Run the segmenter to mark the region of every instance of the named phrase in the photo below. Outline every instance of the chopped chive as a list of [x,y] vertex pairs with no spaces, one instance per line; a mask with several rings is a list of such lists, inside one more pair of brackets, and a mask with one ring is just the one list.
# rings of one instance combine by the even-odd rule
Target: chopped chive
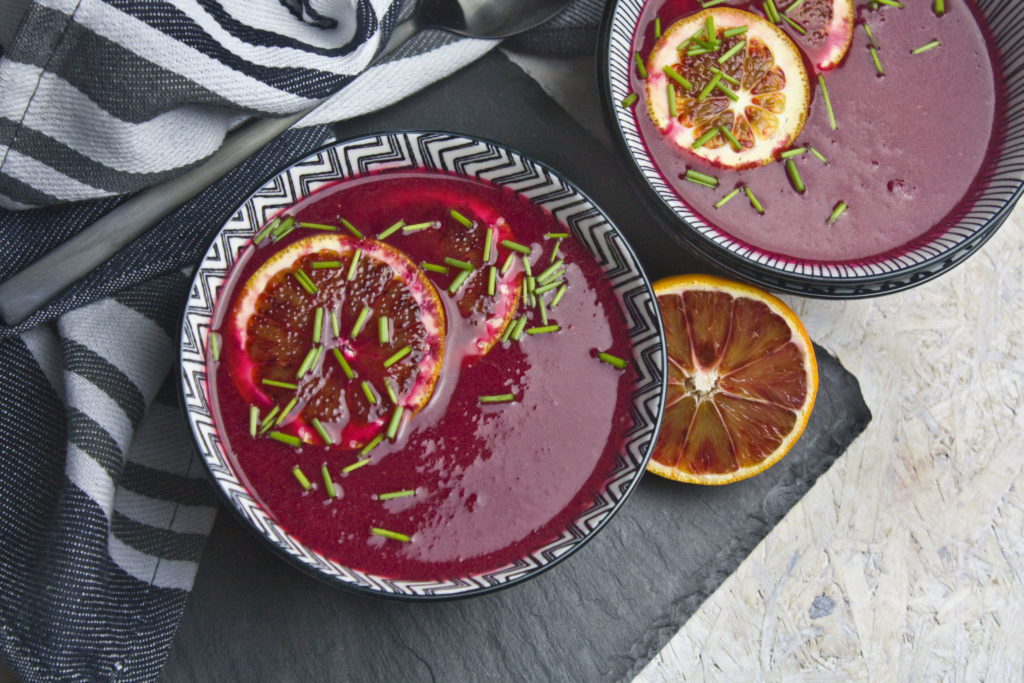
[[845,201],[840,201],[834,208],[827,221],[828,224],[831,225],[835,223],[841,215],[845,212],[848,207]]
[[676,71],[670,66],[666,65],[663,69],[663,73],[669,78],[687,90],[691,90],[693,87],[692,83]]
[[320,342],[323,324],[324,309],[321,306],[315,309],[314,319],[314,323],[312,336],[314,344]]
[[340,322],[338,317],[337,312],[332,310],[330,315],[332,332],[335,338],[340,338]]
[[709,142],[719,134],[718,128],[711,128],[693,142],[691,147],[694,149],[699,149]]
[[273,409],[264,417],[260,424],[260,429],[261,433],[271,426],[274,422],[275,417],[276,417],[280,410],[279,406],[275,405]]
[[450,257],[446,257],[443,259],[445,264],[458,268],[462,270],[473,270],[474,267],[471,263]]
[[321,472],[325,487],[325,492],[329,498],[335,498],[337,494],[325,461],[321,466]]
[[647,71],[643,62],[643,59],[639,52],[634,52],[634,59],[637,67],[637,71],[638,75],[641,79],[647,79],[648,75]]
[[802,35],[806,35],[806,29],[801,25],[786,15],[781,15],[781,19],[787,23],[795,30]]
[[354,340],[363,329],[367,320],[373,311],[368,306],[364,305],[360,311],[354,324],[350,336]]
[[[880,47],[876,40],[870,27],[867,23],[864,23],[863,26],[865,32],[868,37],[871,44],[876,48]],[[801,2],[804,0],[800,0]]]
[[491,256],[491,250],[493,238],[493,230],[490,228],[486,228],[485,235],[483,253],[483,263],[489,263]]
[[668,102],[669,112],[670,117],[674,119],[677,117],[677,106],[675,89],[674,84],[670,83],[666,85]]
[[403,542],[410,542],[410,538],[408,535],[376,527],[369,527],[372,534]]
[[531,266],[529,260],[527,256],[522,256],[521,261],[523,266],[524,272],[527,277],[532,276],[532,271]]
[[536,326],[525,330],[526,334],[533,335],[550,333],[559,331],[560,327],[556,324],[550,324],[552,325]]
[[723,64],[746,47],[746,41],[744,40],[737,43],[724,53],[717,60],[719,64]]
[[395,223],[378,234],[377,237],[378,240],[383,240],[385,239],[399,230],[405,225],[404,220],[400,220]]
[[554,289],[564,283],[560,280],[556,279],[552,279],[551,281],[535,289],[534,292],[535,296],[540,296],[545,293]]
[[403,406],[400,405],[396,406],[388,424],[385,434],[385,437],[393,442],[397,435],[398,430],[404,410]]
[[465,227],[470,228],[473,226],[473,222],[468,218],[463,215],[456,210],[452,208],[449,212],[450,216]]
[[408,489],[384,493],[375,495],[378,501],[384,501],[392,499],[413,496],[416,491],[409,489]]
[[420,266],[423,270],[442,274],[447,275],[449,271],[447,267],[436,264],[425,262],[421,262]]
[[752,207],[760,214],[764,214],[764,208],[757,199],[754,194],[752,190],[748,186],[744,186],[744,191],[748,198]]
[[527,322],[526,316],[522,316],[516,320],[514,329],[510,335],[509,339],[513,341],[518,341],[524,329]]
[[687,57],[693,57],[703,55],[713,51],[709,48],[701,47],[690,47],[687,52]]
[[715,84],[715,88],[724,94],[733,101],[739,101],[739,96],[725,85],[719,81]]
[[387,395],[392,404],[397,405],[398,401],[397,395],[392,381],[390,377],[385,377],[383,381]]
[[292,472],[295,478],[304,490],[310,490],[311,484],[298,465],[297,465],[292,468]]
[[706,186],[713,189],[717,187],[718,183],[718,179],[708,175],[699,172],[689,168],[684,175],[685,180]]
[[525,281],[525,285],[526,299],[530,306],[534,305],[534,298],[535,296],[534,291],[536,284],[536,278],[527,274]]
[[702,8],[706,8],[714,6],[722,3],[728,0],[702,0]]
[[[340,471],[345,474],[364,466],[370,462],[370,458],[364,458],[353,463],[345,467]],[[361,453],[368,452],[368,450],[379,443],[383,440],[381,436],[378,436],[365,447]]]
[[333,445],[333,440],[320,421],[314,417],[311,421],[314,428],[326,445]]
[[911,55],[918,55],[936,48],[941,44],[939,40],[934,40],[911,51]]
[[253,239],[253,243],[258,246],[267,236],[269,234],[275,230],[280,223],[280,218],[274,218],[264,226],[264,227]]
[[558,269],[562,267],[564,261],[560,259],[543,270],[537,277],[537,283],[543,285],[554,277],[557,273]]
[[763,8],[766,15],[772,23],[777,24],[780,20],[778,12],[774,4],[773,0],[764,0],[763,4]]
[[302,442],[300,438],[295,436],[277,431],[270,431],[268,435],[269,438],[293,447],[297,447],[301,446]]
[[597,355],[598,359],[620,370],[624,369],[628,363],[625,360],[605,352],[599,352]]
[[316,294],[319,290],[309,277],[301,269],[294,272],[293,275],[305,291],[310,294]]
[[377,401],[377,397],[371,385],[366,379],[361,382],[361,388],[363,393],[367,400],[370,405],[376,405]]
[[419,223],[402,226],[402,230],[403,234],[411,233],[430,228],[434,226],[436,222],[434,221],[427,221]]
[[383,367],[387,369],[411,353],[411,346],[407,345],[393,354],[383,361]]
[[513,402],[515,398],[513,393],[505,393],[507,394],[491,395],[482,395],[478,397],[478,401],[483,404],[503,403],[508,402]]
[[350,281],[354,280],[358,263],[362,254],[361,248],[357,248],[354,252],[346,275],[346,280]]
[[709,67],[712,72],[717,75],[720,75],[723,80],[737,87],[741,84],[739,81],[721,70],[714,67]]
[[902,8],[905,6],[897,0],[873,0],[871,1],[876,2],[879,4],[896,8]]
[[[360,455],[365,456],[384,440],[384,434],[379,434],[364,446],[360,451]],[[369,459],[347,466],[342,472],[346,472],[361,466],[369,461],[367,460]]]
[[341,267],[341,262],[336,260],[332,261],[316,261],[311,263],[311,268],[315,270],[318,269],[336,269]]
[[562,232],[552,232],[550,233],[544,233],[543,237],[546,239],[555,239],[559,240],[568,238],[570,233]]
[[298,227],[300,228],[336,232],[338,227],[329,225],[316,223],[303,222],[299,222]]
[[741,143],[738,141],[730,130],[724,126],[720,126],[718,129],[719,133],[724,137],[734,149],[736,151],[741,151],[742,147]]
[[722,34],[724,38],[729,38],[746,33],[749,28],[745,25],[741,26],[725,29]]
[[380,344],[387,344],[390,340],[390,329],[389,318],[386,316],[380,316],[378,319],[378,340]]
[[836,121],[823,75],[819,74],[817,78],[818,78],[819,85],[822,92],[824,102],[826,106],[830,125],[833,130],[837,129]]
[[661,36],[661,28],[660,17],[656,16],[654,22],[654,34],[656,39],[659,39]]
[[291,383],[278,381],[264,378],[261,381],[262,384],[269,386],[286,389],[293,390],[297,390],[298,388],[297,384]]
[[363,235],[361,231],[354,227],[354,225],[344,218],[338,217],[339,221],[345,229],[358,239],[362,239]]
[[785,165],[793,186],[798,193],[804,193],[806,189],[795,163],[792,159],[787,159]]
[[878,74],[879,75],[884,75],[884,71],[880,61],[876,50],[873,46],[869,46],[869,51],[871,55],[872,60]]
[[496,291],[497,269],[495,266],[490,266],[488,270],[488,283],[487,288],[488,296],[494,296]]
[[251,437],[256,437],[259,425],[259,410],[257,406],[251,404],[249,415],[249,429]]
[[510,321],[506,326],[504,330],[498,340],[503,343],[508,340],[515,327],[515,321]]
[[708,14],[705,20],[705,33],[706,37],[709,42],[714,42],[716,39],[716,33],[714,23],[714,19],[713,14]]
[[469,270],[460,270],[459,272],[450,284],[447,291],[451,294],[455,294],[463,285],[470,276],[473,271]]
[[315,360],[318,354],[318,349],[313,346],[307,353],[297,372],[296,377],[300,378],[305,375],[307,371],[309,371]]
[[299,397],[293,397],[285,406],[275,421],[274,426],[280,426],[285,420],[297,403]]
[[510,253],[507,257],[501,268],[499,272],[501,275],[505,275],[511,266],[514,261],[514,254]]
[[827,160],[819,151],[812,147],[809,147],[809,151],[813,156],[823,163],[827,164],[828,162]]
[[339,348],[336,347],[331,350],[340,366],[341,366],[342,370],[348,379],[353,379],[355,376],[354,372]]
[[215,332],[210,332],[208,336],[208,342],[211,356],[214,362],[219,362],[219,358],[221,349],[221,338],[219,333]]
[[785,159],[789,159],[803,154],[808,150],[803,147],[796,147],[785,151],[780,154],[780,158]]
[[937,16],[942,16],[945,12],[944,0],[935,0],[934,5],[934,11]]
[[558,256],[560,249],[561,242],[563,241],[563,238],[558,238],[555,242],[554,246],[551,253],[550,262],[554,262]]
[[287,216],[276,226],[271,235],[272,240],[276,242],[284,237],[294,229],[294,218],[291,216]]
[[508,239],[503,239],[500,243],[501,246],[516,252],[527,255],[531,254],[531,249],[528,247]]
[[537,306],[541,321],[541,325],[548,325],[549,322],[547,308],[545,303],[543,299],[540,295],[535,292]]
[[788,6],[784,11],[785,14],[788,14],[793,11],[802,4],[805,0],[796,0]]
[[711,92],[721,81],[721,75],[715,74],[712,78],[699,93],[697,99],[700,103],[703,101],[709,96]]
[[720,208],[733,198],[740,192],[740,188],[736,188],[730,192],[717,202],[716,202],[714,206],[716,209]]

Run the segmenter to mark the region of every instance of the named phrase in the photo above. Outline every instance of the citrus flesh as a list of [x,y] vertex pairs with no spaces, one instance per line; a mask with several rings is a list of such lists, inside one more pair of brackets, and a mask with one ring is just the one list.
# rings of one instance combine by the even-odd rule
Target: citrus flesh
[[854,9],[853,0],[803,0],[799,2],[790,2],[785,10],[780,8],[780,12],[789,18],[803,29],[803,33],[790,29],[789,34],[797,45],[801,48],[819,71],[831,70],[838,66],[847,53],[852,41],[854,25]]
[[[732,168],[747,168],[766,164],[791,145],[802,129],[807,117],[810,98],[808,75],[799,50],[784,32],[767,20],[749,12],[725,7],[716,7],[692,14],[674,23],[660,38],[648,58],[646,92],[649,115],[656,126],[678,147],[717,166]],[[682,79],[683,83],[666,72],[666,68]]]
[[653,284],[666,335],[669,376],[665,412],[648,471],[671,479],[697,484],[723,484],[744,479],[765,470],[784,456],[804,431],[817,391],[817,370],[811,341],[801,323],[782,301],[756,288],[709,275],[687,275],[663,279]]
[[[384,430],[385,422],[396,411],[387,387],[408,416],[417,412],[429,401],[443,360],[445,340],[445,312],[436,292],[421,270],[400,251],[382,242],[330,233],[299,240],[273,255],[249,277],[226,319],[226,344],[237,347],[225,355],[233,382],[245,400],[258,407],[262,416],[278,407],[275,429],[298,437],[308,443],[354,448],[364,445]],[[313,425],[314,417],[329,436],[329,444]],[[305,288],[297,272],[301,271],[313,286]],[[386,338],[382,343],[380,326],[384,325]]]

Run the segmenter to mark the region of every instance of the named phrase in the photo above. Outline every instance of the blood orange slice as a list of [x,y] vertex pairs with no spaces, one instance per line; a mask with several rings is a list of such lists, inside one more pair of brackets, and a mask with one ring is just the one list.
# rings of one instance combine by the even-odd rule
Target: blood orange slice
[[230,376],[242,396],[266,415],[275,410],[274,429],[300,438],[303,442],[353,448],[363,446],[381,432],[400,406],[399,415],[413,415],[430,399],[443,360],[445,340],[445,316],[438,294],[420,269],[400,251],[382,242],[331,233],[299,240],[272,256],[250,276],[230,309],[225,323],[225,349],[221,356],[229,365]]
[[800,51],[778,27],[755,14],[731,8],[716,7],[690,15],[676,22],[661,36],[648,59],[646,93],[649,114],[652,120],[669,139],[682,149],[716,165],[732,168],[748,168],[768,163],[795,140],[806,122],[810,92],[807,72]]
[[853,0],[793,0],[785,5],[785,9],[779,10],[781,16],[789,19],[782,26],[788,30],[794,41],[805,53],[818,70],[823,71],[830,70],[839,65],[851,45],[854,27],[854,9]]
[[753,287],[707,275],[668,277],[653,284],[666,334],[669,363],[669,386],[663,422],[648,469],[653,473],[680,481],[702,484],[722,484],[741,480],[763,471],[782,458],[804,431],[817,391],[817,372],[813,347],[802,324],[782,301]]

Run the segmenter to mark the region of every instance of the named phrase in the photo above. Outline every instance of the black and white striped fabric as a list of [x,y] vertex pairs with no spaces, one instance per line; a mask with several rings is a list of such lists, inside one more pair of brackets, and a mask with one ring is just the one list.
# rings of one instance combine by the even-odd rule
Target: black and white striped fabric
[[[239,191],[326,140],[329,122],[375,110],[411,94],[484,54],[495,42],[458,38],[438,31],[421,34],[372,68],[366,67],[412,4],[407,0],[0,0],[0,22],[21,16],[18,32],[0,25],[0,280],[5,279],[112,208],[128,193],[186,169],[215,151],[225,132],[249,114],[283,114],[331,98],[302,128],[287,132],[17,328],[0,327],[0,653],[23,680],[151,680],[157,677],[172,641],[216,507],[212,490],[192,449],[169,377],[175,354],[177,321],[187,293],[187,274],[208,242],[211,220],[227,215],[240,200]],[[517,45],[550,53],[592,50],[604,0],[575,0],[568,10]]]

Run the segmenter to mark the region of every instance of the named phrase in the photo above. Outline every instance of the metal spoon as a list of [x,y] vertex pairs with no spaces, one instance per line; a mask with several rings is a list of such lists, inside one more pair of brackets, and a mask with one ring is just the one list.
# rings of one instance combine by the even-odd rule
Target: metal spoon
[[[180,175],[139,192],[88,227],[0,285],[0,317],[9,327],[22,322],[67,287],[84,277],[129,243],[210,185],[312,111],[314,107],[288,116],[259,119],[228,135],[220,148],[204,163]],[[466,37],[500,39],[521,33],[546,21],[566,6],[568,0],[420,0],[411,16],[396,27],[388,44],[372,63],[376,63],[418,32],[430,28],[443,29]]]

